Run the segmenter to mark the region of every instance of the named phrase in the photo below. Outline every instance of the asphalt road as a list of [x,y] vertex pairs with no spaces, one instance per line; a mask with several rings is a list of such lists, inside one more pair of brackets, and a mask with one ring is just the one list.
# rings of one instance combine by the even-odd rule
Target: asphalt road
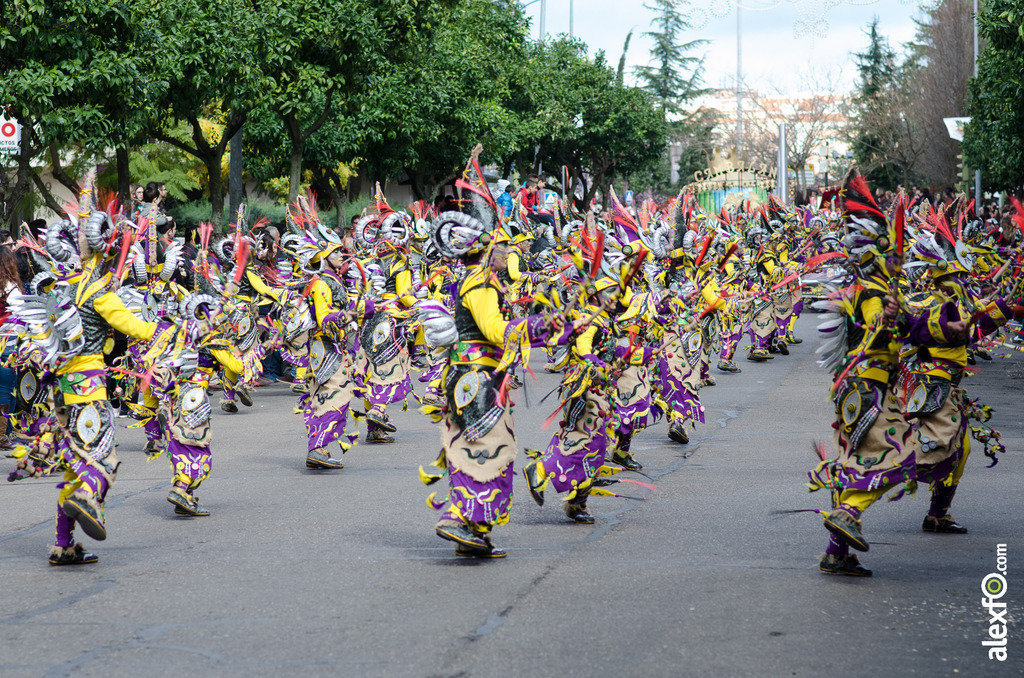
[[[511,555],[499,561],[461,560],[436,536],[416,467],[432,460],[440,444],[435,427],[419,412],[394,412],[399,442],[385,446],[360,445],[346,455],[343,471],[307,472],[303,427],[286,384],[257,390],[255,406],[232,416],[215,411],[214,472],[199,494],[212,517],[177,518],[166,499],[170,475],[165,459],[146,463],[140,430],[119,431],[121,476],[108,497],[108,539],[100,544],[84,538],[101,562],[82,568],[50,568],[45,561],[56,494],[53,478],[0,486],[0,676],[182,675],[555,676],[758,676],[1019,675],[1024,667],[1024,530],[1021,526],[1024,427],[1019,416],[1022,354],[982,365],[968,389],[996,408],[994,422],[1009,450],[995,469],[979,454],[971,458],[952,513],[971,530],[966,536],[921,533],[928,492],[876,505],[866,514],[865,531],[874,546],[861,560],[876,573],[872,579],[836,578],[816,570],[827,536],[816,513],[779,513],[825,506],[827,496],[805,492],[802,479],[813,461],[811,442],[830,438],[831,407],[825,396],[829,378],[814,364],[813,338],[766,365],[740,361],[742,375],[717,374],[718,385],[701,391],[708,417],[686,448],[668,441],[664,422],[636,436],[634,450],[657,485],[657,494],[635,485],[619,487],[646,500],[592,498],[596,526],[569,525],[552,494],[543,508],[531,502],[519,475],[511,524],[497,529],[495,538]],[[1008,547],[1009,660],[1003,664],[986,658],[988,614],[981,606],[981,581],[994,569],[996,544]],[[543,448],[552,435],[540,427],[554,405],[537,401],[555,385],[555,378],[536,368],[538,380],[517,393],[516,424],[523,447]],[[814,317],[801,320],[802,336],[812,336]]]

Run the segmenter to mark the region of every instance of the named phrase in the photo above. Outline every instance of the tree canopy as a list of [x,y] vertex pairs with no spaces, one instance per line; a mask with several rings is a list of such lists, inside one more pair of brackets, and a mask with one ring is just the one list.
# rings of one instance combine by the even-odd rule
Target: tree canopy
[[1020,191],[1024,183],[1024,63],[1024,0],[991,0],[986,2],[979,18],[979,31],[986,44],[979,57],[978,76],[971,80],[968,113],[972,118],[966,129],[963,148],[969,165],[981,169],[984,182],[992,188]]
[[641,88],[625,85],[602,53],[589,55],[583,43],[564,37],[532,42],[521,3],[511,0],[271,0],[29,0],[7,8],[0,28],[0,54],[4,68],[0,98],[25,129],[20,156],[0,159],[2,220],[9,224],[36,198],[58,212],[61,208],[40,174],[45,170],[71,190],[88,163],[108,167],[103,176],[127,198],[129,180],[149,180],[141,171],[172,179],[175,194],[194,196],[201,186],[216,215],[222,214],[230,139],[243,128],[242,152],[247,180],[287,187],[281,198],[292,197],[309,184],[328,202],[340,202],[349,175],[358,171],[367,186],[378,180],[407,182],[416,196],[427,198],[456,175],[468,151],[479,141],[485,145],[484,161],[495,164],[505,176],[566,167],[590,197],[613,181],[642,172],[652,174],[663,160],[670,129],[666,114],[690,96],[697,71],[681,36],[686,27],[677,0],[656,0],[661,14],[651,72],[640,72]]

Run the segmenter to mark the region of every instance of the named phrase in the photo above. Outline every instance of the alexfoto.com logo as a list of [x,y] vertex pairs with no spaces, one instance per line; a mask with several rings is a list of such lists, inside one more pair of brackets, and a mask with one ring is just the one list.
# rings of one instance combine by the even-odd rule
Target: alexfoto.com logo
[[988,658],[1000,661],[1006,661],[1008,654],[1007,648],[1008,628],[1007,616],[1008,612],[1006,603],[1000,600],[1006,594],[1007,552],[1006,544],[996,544],[996,571],[985,576],[982,582],[982,590],[984,594],[982,605],[987,611],[989,615],[988,626],[988,639],[982,641],[982,645],[988,648]]

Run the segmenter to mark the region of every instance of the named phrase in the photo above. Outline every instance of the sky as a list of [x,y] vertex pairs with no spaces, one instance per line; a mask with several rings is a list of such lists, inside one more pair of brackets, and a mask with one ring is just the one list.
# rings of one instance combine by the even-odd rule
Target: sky
[[[808,71],[813,72],[815,78],[835,79],[841,92],[853,90],[857,73],[850,53],[863,50],[867,43],[865,28],[874,15],[878,15],[880,32],[887,37],[894,48],[912,39],[915,31],[914,17],[918,15],[919,0],[741,0],[743,82],[748,89],[790,92],[807,92]],[[649,30],[653,12],[644,8],[644,0],[574,0],[574,35],[587,43],[592,53],[604,49],[612,66],[616,65],[621,55],[623,42],[630,28],[636,28],[627,58],[628,69],[647,63],[651,40],[642,34]],[[705,39],[709,41],[694,52],[706,55],[704,80],[707,87],[732,87],[736,77],[737,21],[736,0],[690,0],[687,14],[695,28],[685,39]],[[547,0],[545,32],[549,34],[569,33],[569,0]],[[541,0],[536,0],[525,8],[531,18],[533,36],[538,37]]]

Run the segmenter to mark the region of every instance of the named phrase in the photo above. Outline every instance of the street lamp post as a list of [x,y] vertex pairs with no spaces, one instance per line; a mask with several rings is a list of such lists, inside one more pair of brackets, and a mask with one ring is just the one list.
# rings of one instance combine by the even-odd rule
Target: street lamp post
[[742,144],[742,64],[741,31],[742,24],[741,15],[741,7],[740,0],[736,0],[737,22],[737,63],[736,86],[736,114],[737,158],[741,158]]
[[828,178],[830,157],[829,152],[829,142],[830,141],[826,140],[825,145],[825,158],[824,181],[825,189],[829,188],[829,182]]
[[778,128],[779,140],[779,147],[777,159],[777,181],[776,192],[779,199],[784,203],[789,203],[788,166],[786,131],[786,123],[781,123]]
[[[974,0],[973,5],[973,34],[974,62],[973,74],[976,79],[978,75],[979,41],[978,32],[978,0]],[[980,208],[983,196],[981,190],[981,169],[975,169],[975,204]]]
[[[525,10],[526,8],[539,2],[540,2],[538,29],[539,34],[538,39],[542,42],[546,33],[546,29],[545,25],[546,21],[546,0],[530,0],[521,3],[520,7]],[[571,10],[570,11],[570,35],[572,34],[572,30],[571,23],[572,23]]]

